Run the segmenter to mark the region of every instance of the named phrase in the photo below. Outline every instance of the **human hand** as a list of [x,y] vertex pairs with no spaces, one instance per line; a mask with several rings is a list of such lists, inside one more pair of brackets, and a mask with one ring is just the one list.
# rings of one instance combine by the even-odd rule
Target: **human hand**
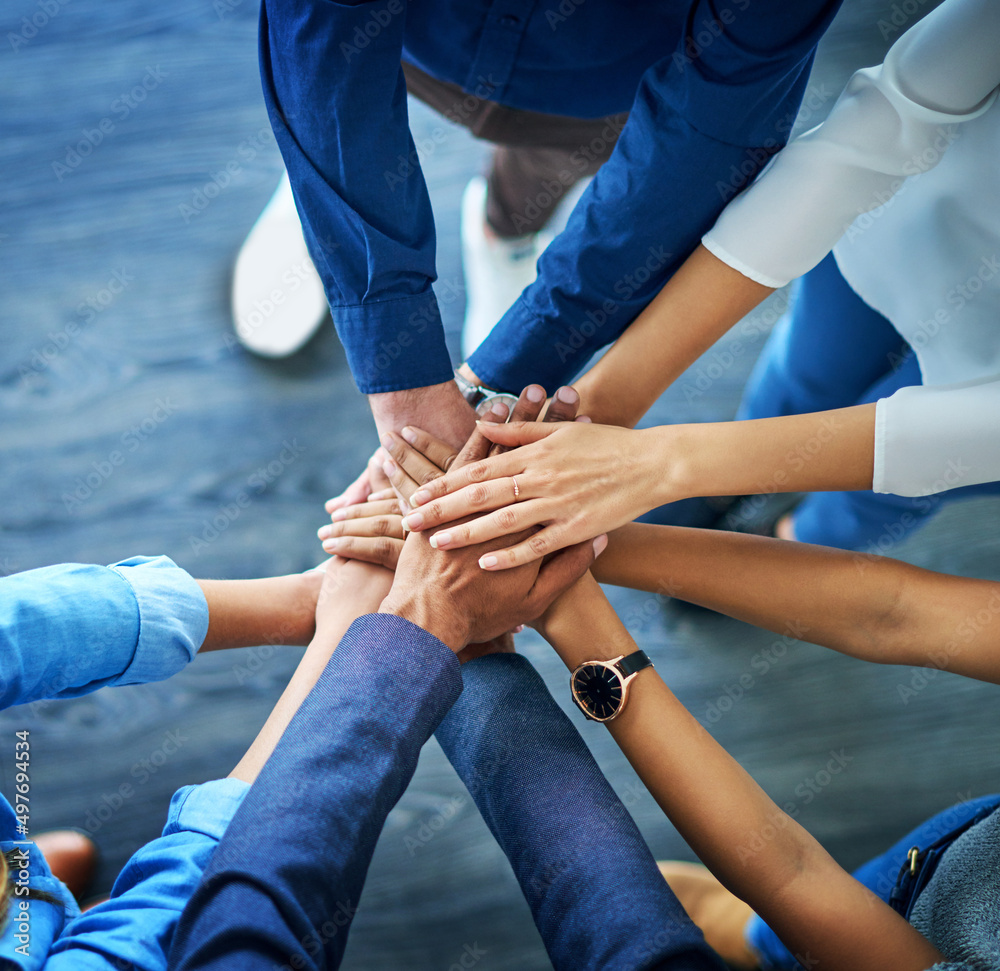
[[[594,543],[584,543],[563,551],[542,563],[538,561],[492,576],[475,568],[475,561],[490,546],[474,547],[447,554],[434,549],[423,534],[411,534],[405,541],[400,552],[392,588],[379,610],[405,617],[436,636],[458,653],[468,644],[487,641],[541,614],[559,593],[585,572],[607,541],[602,537]],[[479,430],[462,452],[469,460],[476,461],[485,456],[492,444]]]
[[[513,447],[513,451],[470,464],[429,481],[409,497],[413,511],[402,520],[406,529],[431,533],[430,543],[440,549],[453,550],[542,526],[544,528],[487,555],[480,564],[484,569],[501,570],[525,564],[553,551],[619,527],[665,501],[663,475],[656,461],[656,450],[648,440],[648,432],[578,422],[549,425],[539,423],[481,427],[482,434],[497,444]],[[466,523],[440,530],[436,527],[464,518]]]
[[[315,640],[335,636],[338,643],[347,617],[354,617],[376,612],[392,586],[392,572],[380,566],[355,560],[348,560],[335,555],[316,571],[323,579],[316,602],[315,617]],[[336,635],[328,633],[336,630]]]
[[[462,396],[453,380],[438,385],[387,393],[369,395],[369,400],[379,437],[410,424],[427,429],[437,437],[451,444],[455,450],[468,439],[475,426],[475,412]],[[381,491],[389,485],[381,469],[383,456],[376,450],[363,473],[340,495],[327,501],[324,508],[331,513],[338,509],[365,501],[370,495]]]
[[[424,430],[406,426],[399,435],[389,434],[383,437],[383,469],[388,474],[395,493],[390,497],[391,490],[370,495],[367,501],[340,508],[331,513],[332,523],[319,528],[318,535],[326,552],[376,563],[394,569],[405,538],[401,517],[410,511],[404,501],[421,486],[453,467],[459,468],[478,457],[478,452],[462,453]],[[536,384],[524,388],[510,416],[512,421],[534,421],[545,404],[545,390]],[[570,387],[560,390],[545,410],[544,422],[573,421],[580,400]],[[499,403],[487,417],[490,422],[501,422],[507,417],[506,406]],[[508,450],[505,445],[490,444],[489,455],[496,455]],[[474,441],[470,439],[469,446],[476,448]]]

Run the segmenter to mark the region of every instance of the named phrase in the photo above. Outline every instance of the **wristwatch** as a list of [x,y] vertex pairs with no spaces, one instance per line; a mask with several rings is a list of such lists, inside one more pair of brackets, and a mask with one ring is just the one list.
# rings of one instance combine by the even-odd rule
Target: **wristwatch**
[[518,399],[516,395],[497,391],[483,386],[473,384],[456,370],[454,379],[464,399],[475,409],[477,416],[482,417],[490,410],[494,403],[501,402],[508,406],[508,420]]
[[621,713],[628,699],[629,684],[643,668],[654,666],[644,651],[637,650],[633,653],[608,660],[594,660],[582,662],[571,674],[570,682],[573,699],[588,719],[604,722],[611,721]]

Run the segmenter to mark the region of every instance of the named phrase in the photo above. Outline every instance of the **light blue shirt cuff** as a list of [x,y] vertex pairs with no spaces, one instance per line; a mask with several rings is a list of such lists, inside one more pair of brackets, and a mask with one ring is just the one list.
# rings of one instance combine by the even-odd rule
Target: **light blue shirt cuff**
[[150,557],[136,556],[110,566],[131,588],[139,609],[139,631],[132,659],[121,675],[111,681],[113,685],[137,684],[166,679],[179,671],[194,658],[207,633],[209,619],[207,602],[201,589],[193,578],[166,556]]

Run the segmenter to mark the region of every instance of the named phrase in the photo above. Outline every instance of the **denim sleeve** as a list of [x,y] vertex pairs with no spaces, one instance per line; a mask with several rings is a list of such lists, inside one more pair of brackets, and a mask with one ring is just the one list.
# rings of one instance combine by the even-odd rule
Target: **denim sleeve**
[[135,557],[110,566],[66,564],[19,573],[0,579],[0,709],[43,699],[76,697],[107,685],[132,684],[164,679],[179,671],[196,655],[208,629],[208,606],[196,581],[165,556]]
[[719,962],[662,877],[633,820],[601,772],[582,739],[526,658],[515,654],[493,654],[473,661],[463,667],[464,693],[436,731],[436,738],[469,790],[489,828],[508,857],[556,970],[564,969],[669,969],[673,971],[722,970]]
[[349,629],[314,688],[293,719],[232,822],[181,919],[170,957],[171,969],[316,970],[339,967],[375,844],[389,811],[396,804],[414,772],[420,750],[462,690],[458,661],[454,653],[424,630],[398,617],[376,614],[361,617]]
[[238,779],[222,779],[180,789],[172,799],[162,836],[143,847],[130,859],[115,882],[110,899],[89,910],[68,923],[50,951],[45,971],[118,971],[124,967],[134,971],[167,971],[167,957],[180,915],[197,886],[219,842],[250,787]]
[[797,114],[817,44],[840,5],[840,0],[803,0],[799,2],[738,0],[723,11],[714,0],[692,2],[679,48],[647,71],[615,149],[577,204],[564,231],[551,243],[539,261],[539,274],[468,361],[474,373],[488,385],[510,391],[535,381],[550,389],[568,381],[583,368],[596,350],[614,341],[647,304],[693,250],[728,201],[747,185],[768,158],[785,144]]
[[289,176],[310,253],[326,290],[333,318],[357,386],[365,394],[438,384],[452,379],[452,368],[431,283],[435,278],[435,231],[429,196],[409,129],[405,85],[400,63],[406,17],[404,0],[340,3],[312,0],[262,0],[260,20],[260,65],[265,103]]

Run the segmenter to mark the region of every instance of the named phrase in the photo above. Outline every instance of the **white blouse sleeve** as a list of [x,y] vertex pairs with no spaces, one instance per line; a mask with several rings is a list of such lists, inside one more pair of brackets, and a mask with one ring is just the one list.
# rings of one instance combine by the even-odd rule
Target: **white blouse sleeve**
[[746,276],[768,287],[780,287],[811,269],[821,261],[859,215],[886,203],[909,177],[934,167],[955,137],[954,125],[979,116],[993,105],[1000,82],[1000,3],[995,0],[948,0],[896,40],[883,65],[856,72],[824,123],[794,140],[772,160],[754,183],[728,206],[702,242],[717,257]]
[[926,496],[963,486],[1000,481],[1000,376],[952,385],[904,387],[876,404],[873,491],[912,497]]

